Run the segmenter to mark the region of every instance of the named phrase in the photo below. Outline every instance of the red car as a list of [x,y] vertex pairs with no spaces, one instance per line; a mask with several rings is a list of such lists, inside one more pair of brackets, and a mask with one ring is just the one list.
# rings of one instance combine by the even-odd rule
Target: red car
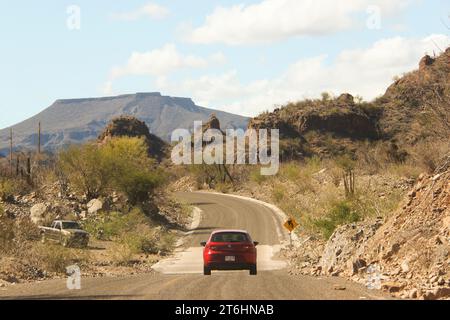
[[258,242],[252,240],[248,232],[240,230],[219,230],[213,232],[207,242],[202,242],[201,245],[205,247],[203,252],[204,266],[204,275],[211,275],[211,270],[249,270],[251,275],[257,275],[257,248]]

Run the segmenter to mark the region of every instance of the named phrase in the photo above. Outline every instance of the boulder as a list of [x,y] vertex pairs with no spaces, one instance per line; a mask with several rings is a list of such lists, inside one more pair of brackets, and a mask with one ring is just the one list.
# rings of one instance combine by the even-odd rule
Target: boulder
[[87,210],[89,214],[96,214],[96,213],[104,208],[104,204],[101,200],[97,199],[92,199],[87,205]]
[[419,69],[422,70],[426,68],[428,66],[432,65],[435,61],[436,60],[432,58],[428,55],[425,55],[421,60],[419,64]]
[[34,205],[30,210],[30,217],[33,223],[37,225],[40,225],[44,223],[45,217],[48,212],[48,208],[49,209],[47,205],[43,203],[41,203]]
[[338,104],[347,106],[351,106],[355,105],[354,98],[351,94],[346,93],[342,93],[337,99]]

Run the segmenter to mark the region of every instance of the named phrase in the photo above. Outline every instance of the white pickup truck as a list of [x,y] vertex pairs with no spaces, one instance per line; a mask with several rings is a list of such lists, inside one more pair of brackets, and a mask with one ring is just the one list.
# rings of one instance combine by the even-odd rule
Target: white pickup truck
[[72,246],[87,247],[89,242],[89,235],[86,231],[82,230],[81,226],[76,222],[72,221],[60,220],[55,220],[50,227],[39,227],[41,236],[41,241],[44,243],[50,241],[58,243],[66,247]]

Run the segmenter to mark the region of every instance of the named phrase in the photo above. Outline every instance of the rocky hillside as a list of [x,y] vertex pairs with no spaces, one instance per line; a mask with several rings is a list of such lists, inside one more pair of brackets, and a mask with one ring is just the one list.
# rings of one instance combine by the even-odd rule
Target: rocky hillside
[[321,100],[307,100],[289,104],[271,113],[265,113],[251,120],[249,124],[249,128],[276,128],[280,130],[282,158],[294,158],[300,156],[310,156],[314,154],[325,155],[331,155],[336,153],[355,150],[355,141],[374,140],[380,138],[376,118],[378,110],[365,108],[365,105],[355,103],[354,97],[349,94],[343,94],[335,99],[325,98]]
[[400,148],[406,148],[422,141],[448,141],[450,133],[450,48],[437,58],[426,56],[420,61],[419,69],[403,76],[390,86],[383,96],[370,103],[356,101],[350,94],[343,94],[337,98],[331,98],[325,95],[322,100],[307,100],[295,103],[291,103],[270,113],[265,113],[251,120],[249,124],[250,128],[279,128],[282,139],[281,149],[283,158],[296,158],[315,154],[322,156],[334,155],[345,152],[352,152],[359,147],[357,143],[365,140],[378,141],[389,141],[395,152],[401,152]]
[[102,144],[115,137],[140,137],[144,138],[148,146],[149,156],[161,160],[165,155],[168,144],[155,135],[151,134],[145,122],[141,121],[134,117],[130,116],[122,116],[113,119],[99,136],[98,141]]
[[379,285],[386,290],[398,296],[406,298],[413,298],[436,299],[450,296],[450,244],[449,240],[450,230],[450,154],[433,175],[421,175],[416,185],[412,188],[404,202],[403,206],[384,223],[381,221],[357,223],[340,227],[333,235],[327,243],[320,262],[320,268],[323,274],[343,275],[350,277],[357,281],[365,283],[370,273],[378,277]]
[[374,102],[380,104],[383,109],[383,115],[379,122],[380,127],[385,137],[391,139],[395,139],[401,144],[413,144],[424,139],[448,139],[450,135],[450,47],[443,54],[436,58],[428,56],[423,57],[419,64],[419,69],[403,76],[388,88],[384,96]]
[[[59,100],[48,108],[37,115],[23,122],[13,126],[15,146],[19,148],[35,148],[37,141],[37,134],[38,122],[42,123],[42,142],[44,149],[53,150],[72,143],[81,143],[91,140],[95,140],[109,121],[121,115],[128,115],[133,116],[146,123],[151,133],[166,141],[170,140],[170,135],[173,130],[179,128],[192,128],[195,120],[207,120],[214,111],[225,128],[247,128],[248,118],[224,112],[215,111],[197,106],[191,99],[163,96],[159,93],[138,93],[113,97]],[[7,154],[9,146],[9,127],[0,131],[0,153]]]

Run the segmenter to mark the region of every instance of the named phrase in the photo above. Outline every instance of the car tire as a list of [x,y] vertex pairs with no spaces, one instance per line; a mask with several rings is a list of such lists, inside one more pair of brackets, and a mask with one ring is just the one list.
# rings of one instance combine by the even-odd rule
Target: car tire
[[204,275],[211,275],[211,269],[208,267],[204,266],[204,273],[203,271]]
[[257,265],[253,265],[251,266],[249,272],[250,270],[250,275],[257,275]]

